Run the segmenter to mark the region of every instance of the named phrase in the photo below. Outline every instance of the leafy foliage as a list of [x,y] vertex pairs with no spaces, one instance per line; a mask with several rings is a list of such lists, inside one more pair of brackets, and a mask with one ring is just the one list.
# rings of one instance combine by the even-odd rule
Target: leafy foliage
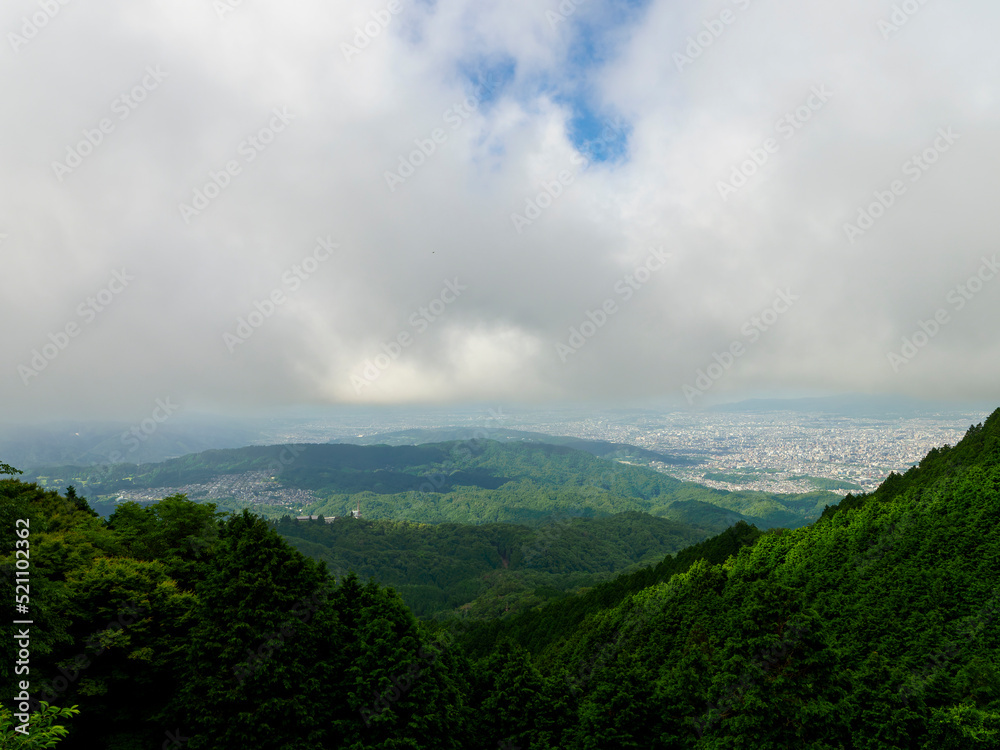
[[706,537],[706,532],[683,524],[634,512],[598,519],[560,518],[536,529],[510,524],[463,525],[447,523],[434,525],[403,522],[344,519],[328,524],[320,521],[294,521],[287,516],[275,525],[276,530],[302,553],[326,563],[329,569],[342,574],[349,570],[395,588],[417,616],[459,614],[458,609],[479,616],[504,614],[537,604],[570,589],[593,585],[623,570],[660,561],[667,554],[678,551]]
[[626,598],[658,583],[668,581],[673,575],[687,571],[696,562],[704,560],[714,564],[721,564],[744,547],[752,545],[762,533],[754,527],[742,522],[712,538],[684,549],[675,555],[666,557],[656,565],[617,577],[594,587],[584,594],[563,598],[505,620],[496,620],[475,624],[467,630],[462,642],[471,656],[484,656],[497,641],[508,638],[527,649],[539,659],[545,661],[552,647],[589,617],[616,606]]
[[56,722],[60,719],[69,719],[81,712],[75,707],[59,708],[42,701],[37,711],[29,715],[28,725],[23,732],[17,730],[20,725],[16,723],[12,712],[7,705],[0,706],[0,747],[4,750],[38,750],[55,747],[68,732],[68,728]]

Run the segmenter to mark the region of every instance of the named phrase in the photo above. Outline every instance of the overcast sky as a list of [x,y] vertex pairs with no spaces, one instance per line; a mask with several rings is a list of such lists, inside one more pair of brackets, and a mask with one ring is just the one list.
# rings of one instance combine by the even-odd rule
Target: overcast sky
[[598,399],[605,403],[654,397],[696,407],[745,395],[864,392],[1000,401],[1000,287],[997,179],[1000,169],[997,31],[1000,11],[996,3],[846,0],[835,4],[742,0],[698,3],[507,0],[299,0],[139,0],[135,2],[7,0],[0,11],[0,254],[3,270],[0,419],[94,416],[140,419],[165,397],[187,409],[238,411],[290,404]]

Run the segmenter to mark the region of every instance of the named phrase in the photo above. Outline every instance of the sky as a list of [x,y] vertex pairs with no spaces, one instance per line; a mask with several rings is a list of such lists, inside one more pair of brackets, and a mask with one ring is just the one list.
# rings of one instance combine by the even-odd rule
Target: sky
[[95,417],[134,420],[166,408],[240,413],[284,406],[496,402],[634,403],[645,398],[692,409],[749,395],[867,393],[1000,401],[1000,276],[996,182],[1000,161],[996,3],[870,0],[820,4],[760,0],[601,2],[597,0],[305,0],[7,1],[0,10],[0,257],[3,267],[0,421]]

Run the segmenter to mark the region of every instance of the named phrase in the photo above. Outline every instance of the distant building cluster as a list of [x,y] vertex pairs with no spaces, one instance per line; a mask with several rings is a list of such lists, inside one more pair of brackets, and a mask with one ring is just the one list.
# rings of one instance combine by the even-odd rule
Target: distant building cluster
[[117,502],[133,501],[138,502],[154,502],[173,494],[184,494],[191,500],[200,502],[231,498],[240,503],[248,505],[265,505],[295,510],[316,502],[317,498],[313,494],[303,490],[280,487],[267,472],[258,471],[215,476],[210,482],[172,487],[163,487],[147,489],[122,490],[117,493]]
[[[691,466],[642,460],[637,462],[686,481],[726,490],[751,490],[772,493],[801,493],[817,488],[814,478],[850,482],[870,492],[892,471],[901,473],[922,459],[931,448],[957,444],[968,426],[981,420],[981,415],[969,415],[965,423],[956,424],[956,415],[879,418],[859,418],[803,413],[671,413],[630,415],[626,418],[592,417],[537,419],[507,426],[553,434],[623,443],[695,460]],[[295,513],[314,504],[319,498],[307,491],[282,487],[266,472],[250,472],[217,476],[211,482],[175,487],[121,491],[118,501],[152,502],[180,492],[197,501],[233,499],[244,505],[265,505]],[[303,442],[317,437],[312,432],[282,436],[287,442]],[[325,516],[327,524],[343,518],[362,519],[360,505],[346,516]],[[296,521],[317,521],[319,515],[298,515]],[[407,429],[425,426],[421,424],[406,425]]]
[[[720,489],[788,493],[808,492],[815,487],[808,480],[793,478],[801,475],[854,482],[867,491],[875,489],[892,471],[902,473],[921,460],[931,448],[959,442],[968,426],[983,419],[971,414],[962,428],[955,427],[955,416],[925,417],[857,418],[804,413],[768,413],[760,414],[700,412],[696,414],[672,413],[645,415],[630,422],[597,418],[563,422],[518,424],[517,428],[635,445],[647,449],[696,458],[704,462],[698,466],[677,466],[652,461],[651,467],[680,479]],[[704,478],[704,473],[738,473],[758,474],[737,482],[721,482]]]

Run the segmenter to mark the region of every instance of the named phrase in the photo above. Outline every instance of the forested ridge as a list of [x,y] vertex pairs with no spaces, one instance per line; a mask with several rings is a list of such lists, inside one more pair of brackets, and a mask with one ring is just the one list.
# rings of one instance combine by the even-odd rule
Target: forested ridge
[[[296,521],[286,516],[274,524],[277,531],[302,553],[326,563],[330,571],[354,571],[364,579],[373,578],[394,588],[418,617],[466,614],[475,618],[492,617],[525,609],[573,589],[592,586],[621,571],[657,563],[665,556],[699,542],[712,533],[709,529],[634,512],[598,518],[555,517],[549,524],[533,528],[512,524],[419,524],[403,521],[342,519],[330,524],[323,519]],[[725,522],[713,531],[725,529]]]
[[207,451],[155,464],[119,464],[97,467],[49,467],[25,476],[54,489],[73,484],[94,501],[114,499],[121,490],[174,487],[207,482],[218,476],[255,472],[269,477],[270,487],[308,491],[317,498],[303,512],[328,516],[345,516],[360,503],[366,518],[400,520],[424,523],[504,523],[544,525],[555,514],[597,517],[637,511],[713,529],[722,516],[729,524],[741,519],[763,528],[801,526],[810,522],[841,496],[819,491],[800,494],[777,494],[748,491],[729,492],[681,481],[652,469],[620,463],[568,445],[534,442],[504,442],[475,438],[414,446],[327,444],[301,444],[251,447]]
[[448,427],[444,428],[418,428],[330,441],[334,443],[345,443],[367,445],[416,445],[454,441],[473,441],[490,440],[499,442],[510,441],[559,445],[583,451],[602,458],[617,460],[627,459],[644,463],[657,462],[674,465],[691,466],[701,464],[705,459],[699,455],[694,456],[671,452],[655,451],[633,445],[602,440],[564,436],[555,436],[544,433],[493,427],[487,429],[464,427]]
[[[34,696],[62,707],[79,707],[59,748],[157,748],[180,734],[190,748],[519,748],[523,750],[633,748],[996,749],[1000,745],[1000,419],[1000,410],[953,447],[938,448],[903,476],[892,476],[874,493],[848,497],[808,527],[762,532],[741,524],[649,568],[492,624],[466,620],[419,622],[391,588],[341,575],[293,550],[269,522],[246,512],[219,519],[214,508],[175,497],[147,507],[124,503],[106,523],[89,511],[86,501],[11,479],[0,482],[0,530],[4,570],[13,562],[14,518],[31,519],[33,620],[31,675]],[[0,664],[5,715],[13,697],[14,643],[4,639]],[[0,595],[12,602],[13,580],[0,574]]]

